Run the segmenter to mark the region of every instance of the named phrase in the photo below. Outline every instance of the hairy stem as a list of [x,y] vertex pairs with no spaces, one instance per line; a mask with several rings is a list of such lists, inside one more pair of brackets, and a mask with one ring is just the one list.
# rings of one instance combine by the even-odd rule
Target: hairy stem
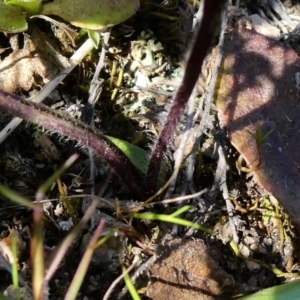
[[220,23],[222,10],[227,1],[225,0],[205,0],[203,6],[202,20],[201,21],[200,26],[196,34],[194,43],[192,47],[191,53],[187,62],[186,68],[182,82],[175,96],[173,105],[168,115],[167,120],[153,152],[151,158],[147,175],[148,191],[151,194],[157,190],[157,185],[159,176],[160,168],[162,164],[163,155],[165,154],[167,147],[173,136],[181,116],[199,76],[201,72],[202,64],[212,43],[215,31]]
[[0,109],[8,113],[15,115],[28,121],[53,131],[77,141],[81,145],[85,146],[95,151],[95,155],[101,155],[114,169],[131,191],[135,197],[143,201],[145,197],[142,189],[141,174],[124,154],[103,135],[98,131],[92,128],[86,124],[78,120],[69,117],[42,104],[38,104],[33,102],[27,101],[20,97],[10,93],[0,90]]

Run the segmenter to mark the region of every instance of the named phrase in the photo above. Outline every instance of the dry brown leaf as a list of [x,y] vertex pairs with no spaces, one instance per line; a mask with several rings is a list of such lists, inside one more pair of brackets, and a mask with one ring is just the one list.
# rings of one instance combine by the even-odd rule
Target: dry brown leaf
[[[5,260],[11,264],[15,262],[15,258],[13,254],[12,249],[13,242],[15,242],[17,247],[18,255],[19,256],[21,256],[23,251],[25,247],[25,241],[24,243],[20,234],[17,230],[13,229],[11,229],[8,237],[4,238],[0,241],[0,251]],[[1,263],[0,265],[0,269],[5,269],[3,265]]]
[[22,49],[14,49],[14,51],[0,63],[0,89],[2,89],[13,93],[19,90],[29,91],[36,84],[46,84],[56,76],[63,69],[70,65],[67,60],[67,59],[58,54],[51,45],[49,39],[37,29],[33,29],[30,35],[24,35],[24,45]]
[[[229,29],[224,46],[224,59],[219,87],[217,88],[216,101],[221,117],[227,128],[231,142],[243,156],[253,172],[257,182],[280,201],[300,230],[300,160],[299,156],[300,140],[300,91],[299,87],[300,71],[300,60],[294,50],[290,47],[240,26],[238,29]],[[271,133],[261,146],[257,144],[255,135],[260,127],[264,135]],[[261,165],[257,168],[259,160]]]

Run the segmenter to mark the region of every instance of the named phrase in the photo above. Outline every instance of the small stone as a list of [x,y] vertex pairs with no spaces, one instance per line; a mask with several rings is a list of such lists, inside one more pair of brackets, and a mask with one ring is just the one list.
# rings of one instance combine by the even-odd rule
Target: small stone
[[250,255],[250,251],[248,247],[243,244],[239,244],[239,246],[238,246],[240,251],[244,257],[248,258]]
[[247,267],[250,271],[257,272],[261,269],[261,267],[258,263],[251,261],[246,261],[245,263]]
[[203,300],[226,299],[230,299],[235,290],[235,283],[232,277],[226,273],[212,257],[210,252],[202,240],[186,240],[177,238],[170,241],[163,246],[159,246],[158,253],[159,257],[150,270],[153,282],[147,287],[147,295],[154,300],[166,300],[170,299],[175,300]]

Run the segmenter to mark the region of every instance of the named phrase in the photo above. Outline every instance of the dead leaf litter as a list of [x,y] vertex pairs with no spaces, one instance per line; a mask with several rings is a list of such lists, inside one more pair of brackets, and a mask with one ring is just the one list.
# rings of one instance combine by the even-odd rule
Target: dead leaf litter
[[[297,226],[299,166],[297,153],[299,124],[297,117],[298,102],[297,69],[300,65],[295,51],[281,42],[272,40],[282,34],[293,30],[296,25],[294,16],[300,17],[299,8],[284,1],[287,11],[280,20],[273,12],[279,7],[260,7],[249,5],[248,1],[241,1],[242,10],[235,7],[228,8],[234,29],[228,28],[224,51],[224,60],[215,107],[211,111],[211,118],[202,138],[200,148],[196,153],[192,186],[199,190],[213,187],[218,161],[217,146],[220,129],[218,122],[217,108],[221,111],[220,118],[226,124],[230,141],[244,157],[250,169],[257,164],[258,150],[254,135],[261,123],[264,135],[275,129],[262,146],[262,167],[252,173],[241,172],[237,166],[238,155],[227,139],[227,184],[235,215],[239,220],[237,228],[239,244],[231,244],[232,234],[222,193],[217,189],[189,201],[192,207],[183,218],[198,222],[214,230],[214,236],[194,231],[187,238],[185,228],[178,228],[178,237],[163,237],[175,229],[167,223],[149,221],[131,222],[128,214],[142,204],[132,200],[128,190],[117,176],[113,176],[93,217],[93,223],[106,218],[110,229],[117,227],[120,233],[96,253],[80,293],[81,298],[100,299],[113,281],[120,273],[120,256],[127,268],[136,256],[131,249],[137,246],[142,250],[138,270],[142,268],[155,250],[158,259],[140,273],[136,271],[136,285],[152,299],[229,299],[234,295],[240,295],[288,281],[299,277],[298,237]],[[192,27],[190,12],[196,10],[186,1],[180,1],[179,7],[172,6],[166,1],[152,5],[145,0],[135,18],[113,28],[104,67],[100,76],[104,80],[101,98],[95,109],[95,123],[105,134],[126,140],[149,151],[160,132],[175,91],[183,75],[185,51],[191,41],[191,34],[184,29]],[[33,201],[37,189],[55,170],[57,162],[62,162],[77,145],[54,133],[23,123],[0,147],[0,181]],[[10,92],[24,94],[35,92],[50,81],[62,70],[69,66],[67,52],[63,54],[58,40],[43,33],[44,25],[38,30],[37,22],[28,32],[0,37],[6,38],[6,45],[0,44],[0,88]],[[92,52],[62,85],[58,86],[56,96],[46,104],[80,118],[99,52]],[[90,189],[89,160],[84,156],[60,178],[65,195],[75,205],[73,218],[80,218],[92,201]],[[55,199],[55,204],[47,208],[44,233],[47,246],[57,246],[65,234],[74,224],[62,200],[57,201],[62,195],[55,183],[47,195],[48,200]],[[92,225],[71,248],[51,285],[50,300],[63,298],[79,262],[78,251],[83,254],[91,238]],[[31,213],[12,206],[1,196],[1,228],[32,226]],[[196,103],[200,117],[203,112],[205,92],[210,81],[212,69],[208,56],[199,85]],[[186,117],[184,116],[166,158],[164,180],[170,177],[174,153],[184,130]],[[30,270],[26,269],[30,241],[29,237],[19,237],[25,247],[20,260],[25,280],[30,281]],[[108,167],[104,160],[97,163],[95,191],[99,190]],[[179,197],[186,188],[184,162],[172,198]],[[155,205],[147,207],[144,211],[171,214],[179,208],[179,204],[171,204],[163,210]],[[191,135],[185,155],[188,159],[196,139],[197,131]],[[10,276],[1,269],[2,274],[1,291],[10,285]],[[0,114],[1,128],[7,123],[7,116]],[[119,285],[113,295],[116,299],[123,286]],[[164,16],[177,17],[177,23]],[[6,245],[7,236],[0,241]],[[240,108],[239,104],[247,104],[245,108]],[[239,75],[232,79],[232,73]]]

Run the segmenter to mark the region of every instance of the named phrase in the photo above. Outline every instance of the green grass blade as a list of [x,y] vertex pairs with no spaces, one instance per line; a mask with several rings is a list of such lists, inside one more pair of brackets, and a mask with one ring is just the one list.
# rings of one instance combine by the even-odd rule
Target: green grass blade
[[14,259],[12,265],[12,275],[13,287],[14,285],[16,299],[20,299],[19,287],[19,283],[18,264],[18,255],[17,242],[17,238],[15,234],[13,235],[12,236],[12,251]]
[[78,154],[73,154],[64,164],[63,166],[56,171],[55,172],[53,175],[48,178],[38,190],[36,196],[37,200],[41,200],[43,196],[46,192],[59,177],[74,163],[79,156]]
[[158,220],[164,222],[173,223],[179,225],[185,226],[187,227],[191,227],[201,231],[206,232],[210,234],[213,234],[213,230],[202,225],[194,223],[190,221],[174,217],[173,215],[156,214],[152,213],[140,213],[142,214],[135,213],[137,214],[133,214],[133,216],[134,218],[151,220]]
[[124,280],[133,300],[138,300],[142,299],[140,298],[138,293],[133,283],[132,282],[130,277],[128,273],[126,273],[125,274],[126,270],[124,266],[122,266],[122,270],[124,274],[125,273],[124,277]]
[[239,298],[239,300],[295,300],[300,299],[300,280],[295,280],[295,281],[284,284],[266,289],[263,290],[253,294]]
[[178,209],[178,210],[171,214],[172,217],[176,217],[185,212],[191,208],[191,206],[187,205],[186,205],[182,207]]
[[33,209],[37,206],[36,205],[27,199],[3,185],[1,183],[0,185],[0,193],[5,197],[14,202],[24,206],[28,208]]

